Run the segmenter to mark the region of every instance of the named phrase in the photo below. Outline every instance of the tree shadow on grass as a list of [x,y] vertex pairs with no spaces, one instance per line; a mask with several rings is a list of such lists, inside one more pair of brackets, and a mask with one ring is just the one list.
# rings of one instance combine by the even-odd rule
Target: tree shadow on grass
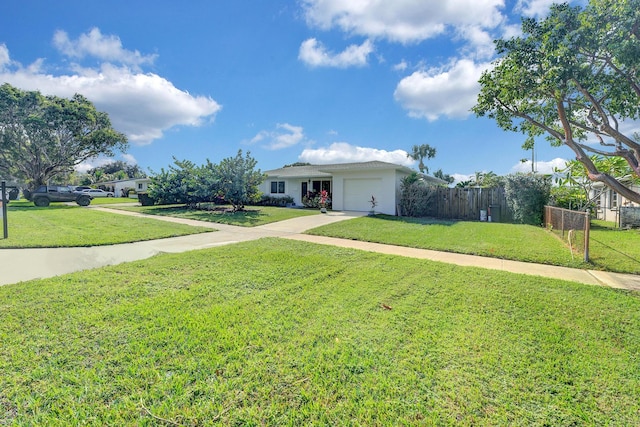
[[70,205],[65,202],[52,202],[49,206],[43,207],[34,206],[33,202],[27,201],[11,201],[7,206],[9,212],[14,211],[24,211],[47,210],[54,210],[73,209],[81,207],[77,205]]
[[259,210],[253,209],[249,209],[242,211],[232,212],[229,208],[221,207],[214,209],[195,209],[183,205],[181,206],[161,206],[147,207],[138,211],[145,214],[163,216],[167,216],[231,225],[243,226],[250,227],[264,223],[263,218],[267,215]]

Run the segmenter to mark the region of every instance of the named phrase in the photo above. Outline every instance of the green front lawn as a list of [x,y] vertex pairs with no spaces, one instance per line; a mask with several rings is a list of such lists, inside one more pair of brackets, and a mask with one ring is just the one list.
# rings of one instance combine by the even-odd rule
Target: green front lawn
[[103,198],[95,198],[91,200],[91,205],[102,205],[123,204],[130,204],[134,205],[139,204],[139,199],[116,197],[105,197]]
[[107,245],[179,236],[212,231],[208,228],[177,224],[145,218],[139,218],[102,212],[88,208],[55,203],[43,208],[36,207],[30,202],[11,202],[8,207],[7,218],[9,239],[0,239],[0,248],[57,247],[71,247]]
[[0,409],[0,423],[10,425],[386,425],[639,425],[640,297],[635,293],[559,281],[277,239],[266,239],[183,254],[164,254],[148,260],[0,288]]
[[572,261],[570,251],[554,235],[539,227],[524,225],[497,223],[431,220],[418,218],[404,218],[382,215],[371,217],[363,217],[315,228],[306,233],[320,235],[412,247],[508,259],[514,259],[522,261],[573,266],[580,266],[579,261]]
[[614,223],[599,221],[592,221],[590,233],[590,260],[594,265],[607,270],[640,274],[640,229],[624,230],[616,228]]
[[598,269],[628,273],[640,274],[640,232],[636,230],[618,230],[602,226],[593,226],[591,237],[590,264],[583,263],[583,254],[572,254],[565,243],[544,228],[528,225],[481,222],[448,221],[414,218],[404,218],[381,215],[373,217],[364,217],[327,225],[310,230],[308,234],[320,235],[412,247],[492,257],[521,261],[580,268]]
[[183,205],[164,205],[161,206],[118,207],[118,209],[133,211],[145,214],[167,216],[197,220],[237,226],[253,227],[303,216],[314,215],[320,214],[319,210],[298,209],[260,206],[247,206],[245,211],[241,211],[233,213],[224,211],[232,206],[216,206],[217,210],[202,210],[190,209]]

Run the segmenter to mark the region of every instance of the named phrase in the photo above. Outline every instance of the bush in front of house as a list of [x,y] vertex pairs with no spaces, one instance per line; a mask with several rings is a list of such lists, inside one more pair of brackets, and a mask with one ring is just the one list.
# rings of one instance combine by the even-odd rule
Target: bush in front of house
[[432,202],[435,192],[435,188],[427,184],[415,172],[402,179],[401,186],[400,209],[402,215],[412,217],[422,217],[429,216]]
[[263,206],[287,207],[286,206],[294,203],[294,199],[289,196],[278,196],[262,195],[262,196],[259,202],[258,201],[256,205]]
[[259,185],[264,181],[264,176],[259,170],[255,170],[256,162],[248,152],[243,156],[241,149],[236,156],[223,159],[219,164],[215,164],[207,159],[205,165],[199,166],[190,161],[174,159],[174,164],[151,177],[151,181],[149,185],[149,196],[159,204],[185,204],[191,208],[197,208],[200,203],[214,202],[219,199],[223,199],[232,205],[234,211],[243,210],[244,204],[257,203],[260,199]]
[[[314,209],[321,208],[322,200],[320,192],[316,194],[312,193],[302,198],[302,203],[305,208],[312,208]],[[332,202],[330,197],[326,199],[324,207],[328,209],[332,209]]]

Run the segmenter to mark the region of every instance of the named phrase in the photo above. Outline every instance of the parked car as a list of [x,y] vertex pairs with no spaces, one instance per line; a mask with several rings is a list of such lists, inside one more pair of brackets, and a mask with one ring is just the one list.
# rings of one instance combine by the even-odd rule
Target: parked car
[[114,193],[109,191],[105,191],[101,189],[86,189],[81,191],[84,194],[89,194],[92,198],[99,197],[114,197]]
[[87,190],[92,188],[88,186],[76,186],[71,188],[73,189],[71,190],[78,192],[82,192],[83,190]]
[[46,207],[52,202],[65,202],[74,201],[81,206],[88,206],[91,201],[91,196],[87,194],[74,192],[73,193],[72,189],[66,186],[50,186],[42,185],[32,192],[30,196],[35,205],[41,207]]

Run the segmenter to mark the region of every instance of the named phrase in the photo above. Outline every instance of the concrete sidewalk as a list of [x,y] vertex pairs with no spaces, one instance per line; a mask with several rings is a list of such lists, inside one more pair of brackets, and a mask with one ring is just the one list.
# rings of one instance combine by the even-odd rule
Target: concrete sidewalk
[[327,214],[306,216],[256,227],[239,227],[193,220],[149,215],[100,207],[91,208],[124,215],[145,216],[164,221],[207,227],[218,230],[214,232],[134,243],[83,248],[0,249],[0,265],[12,267],[3,269],[0,279],[0,285],[10,284],[33,279],[52,277],[67,273],[144,259],[160,253],[177,253],[268,237],[276,237],[414,258],[425,259],[464,266],[470,266],[530,275],[554,278],[592,285],[599,285],[622,289],[640,291],[640,276],[535,264],[492,258],[435,251],[302,234],[307,230],[327,224],[366,215],[354,212],[331,212]]

